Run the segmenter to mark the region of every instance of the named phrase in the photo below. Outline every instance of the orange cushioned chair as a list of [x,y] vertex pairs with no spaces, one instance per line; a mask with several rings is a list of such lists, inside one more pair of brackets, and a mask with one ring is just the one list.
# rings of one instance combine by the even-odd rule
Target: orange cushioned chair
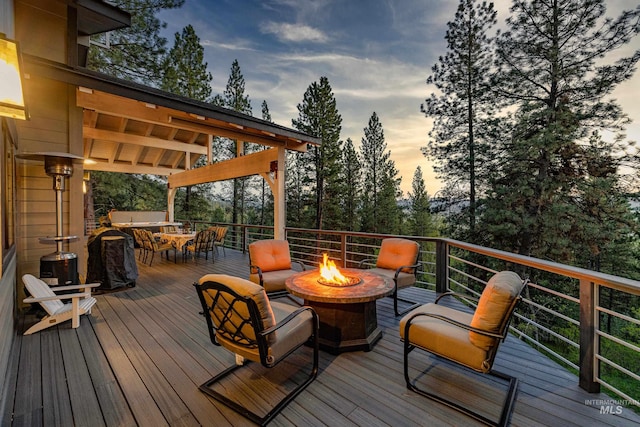
[[[416,302],[398,297],[398,290],[404,288],[412,286],[416,283],[416,273],[419,266],[418,259],[420,248],[418,243],[411,240],[399,238],[387,238],[382,241],[378,257],[377,259],[367,259],[363,260],[359,263],[360,268],[375,261],[375,268],[371,268],[369,271],[394,281],[394,290],[392,296],[394,300],[394,311],[396,316],[403,314],[418,306]],[[398,301],[408,302],[412,305],[406,308],[400,313],[398,309]]]
[[[241,278],[220,274],[210,274],[202,277],[198,282],[194,283],[203,309],[212,343],[225,348],[236,355],[236,363],[201,385],[198,389],[261,426],[265,425],[272,419],[293,399],[317,377],[319,354],[318,332],[319,320],[312,307],[299,307],[279,302],[270,302],[264,289],[256,284]],[[265,368],[272,368],[308,342],[313,346],[311,371],[306,378],[296,378],[297,385],[283,397],[265,415],[261,416],[234,400],[243,394],[233,384],[222,387],[215,387],[224,378],[244,365],[244,359],[262,364]],[[282,369],[282,375],[295,371],[290,364]],[[214,388],[227,390],[226,395]],[[254,386],[254,393],[262,388]]]
[[[444,296],[458,296],[470,301],[475,298],[450,292],[440,295],[435,302],[423,305],[410,312],[401,320],[399,330],[401,339],[404,340],[404,374],[407,388],[424,396],[437,401],[468,415],[488,425],[507,425],[515,400],[518,382],[516,378],[492,369],[499,345],[507,337],[510,320],[517,304],[521,299],[520,295],[526,284],[515,272],[504,271],[496,274],[489,280],[478,301],[474,314],[438,304]],[[417,379],[412,381],[409,377],[408,356],[414,348],[419,348],[474,371],[509,381],[508,389],[499,421],[493,421],[488,418],[443,397],[417,387]]]
[[[268,294],[272,297],[287,295],[285,284],[286,279],[295,274],[300,272],[293,269],[289,246],[287,240],[274,240],[270,239],[266,240],[255,241],[249,245],[250,269],[250,275],[249,279],[253,282],[263,287]],[[304,264],[298,261],[293,261],[299,265],[302,271],[306,270]]]

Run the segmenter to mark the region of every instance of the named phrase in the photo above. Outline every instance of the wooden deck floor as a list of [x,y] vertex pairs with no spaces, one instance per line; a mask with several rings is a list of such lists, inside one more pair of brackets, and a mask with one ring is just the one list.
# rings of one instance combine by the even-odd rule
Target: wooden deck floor
[[[136,287],[100,295],[91,316],[83,316],[80,328],[71,330],[70,322],[30,336],[19,336],[13,348],[5,409],[0,419],[1,426],[191,426],[239,426],[249,424],[244,418],[207,397],[197,389],[199,385],[233,362],[233,356],[225,350],[210,343],[192,283],[204,274],[214,272],[248,277],[248,258],[240,253],[227,250],[227,255],[213,262],[204,260],[174,263],[156,259],[152,267],[139,264],[140,276]],[[402,345],[398,337],[398,320],[393,316],[392,299],[378,300],[378,318],[385,334],[372,351],[347,353],[337,356],[321,352],[321,368],[317,379],[271,423],[275,426],[424,426],[475,425],[472,420],[444,406],[407,391],[402,374]],[[600,406],[586,401],[609,398],[602,394],[592,395],[579,388],[577,377],[511,336],[501,347],[495,367],[521,379],[511,424],[515,426],[547,426],[638,425],[640,417],[626,406],[619,415],[600,414]],[[496,402],[502,398],[505,388],[480,375],[470,376],[430,356],[415,351],[412,355],[412,365],[426,370],[422,381],[493,417],[500,411]],[[311,351],[304,347],[291,363],[268,370],[254,364],[242,374],[223,385],[227,391],[262,408],[288,384],[287,379]],[[432,292],[412,288],[412,296],[426,302],[434,299]],[[25,315],[21,320],[19,334],[34,320]]]

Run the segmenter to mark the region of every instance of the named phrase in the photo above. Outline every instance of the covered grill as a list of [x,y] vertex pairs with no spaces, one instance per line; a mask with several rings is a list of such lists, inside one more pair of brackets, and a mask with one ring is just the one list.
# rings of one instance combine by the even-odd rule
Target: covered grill
[[87,245],[88,252],[87,283],[101,282],[99,289],[113,289],[125,286],[133,287],[138,276],[138,271],[135,258],[134,241],[130,235],[121,231],[110,228],[97,229],[89,238]]

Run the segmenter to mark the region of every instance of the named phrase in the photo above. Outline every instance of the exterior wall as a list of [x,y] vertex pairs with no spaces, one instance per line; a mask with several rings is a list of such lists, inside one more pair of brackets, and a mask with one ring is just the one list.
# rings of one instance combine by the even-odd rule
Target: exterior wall
[[[75,87],[32,74],[25,81],[25,96],[30,119],[16,123],[20,140],[19,151],[23,153],[34,152],[62,152],[82,155],[82,110],[76,106]],[[56,235],[56,208],[53,178],[45,174],[43,162],[18,160],[16,164],[17,170],[17,277],[27,273],[39,275],[40,257],[56,251],[56,245],[40,243],[39,238]],[[67,29],[66,16],[67,6],[65,1],[22,0],[15,2],[15,17],[16,39],[20,41],[23,53],[62,63],[66,62],[66,35]],[[62,250],[77,253],[79,273],[85,274],[86,264],[84,245],[82,174],[82,164],[74,164],[74,175],[66,180],[63,201],[63,234],[79,236],[78,240],[65,245]],[[18,286],[17,297],[19,303],[23,298],[23,288]]]
[[3,271],[0,280],[0,344],[0,380],[0,413],[4,413],[5,403],[5,398],[10,397],[4,391],[6,384],[11,357],[11,351],[15,337],[15,319],[16,309],[15,305],[16,273],[16,255],[15,250],[11,250],[3,259]]
[[22,52],[61,63],[66,63],[66,43],[67,25],[66,18],[67,10],[66,1],[56,0],[15,0],[15,25],[16,39],[20,41]]
[[[56,210],[55,193],[53,189],[53,178],[45,174],[43,163],[31,161],[17,161],[17,205],[18,217],[17,230],[18,276],[27,273],[39,275],[39,261],[41,257],[56,250],[55,245],[43,244],[38,238],[56,235]],[[71,140],[82,140],[69,131],[71,115],[76,116],[75,107],[70,111],[68,104],[75,104],[74,93],[64,84],[32,76],[28,83],[30,90],[35,90],[40,94],[39,99],[30,109],[31,120],[17,124],[20,137],[20,152],[73,152]],[[65,235],[75,235],[82,238],[66,246],[63,250],[77,253],[79,268],[87,265],[79,257],[85,252],[82,248],[84,230],[83,218],[82,165],[74,165],[74,172],[72,177],[66,179],[65,190],[63,194],[63,231]],[[76,148],[75,154],[82,154]]]
[[[16,262],[15,239],[15,210],[14,206],[15,182],[15,175],[13,165],[13,157],[17,135],[12,120],[0,118],[0,156],[2,156],[2,165],[0,169],[0,192],[2,199],[0,206],[0,361],[0,413],[4,413],[5,404],[7,395],[4,391],[10,363],[11,350],[15,336],[16,312]],[[13,0],[0,0],[0,30],[10,38],[15,38],[13,20]]]

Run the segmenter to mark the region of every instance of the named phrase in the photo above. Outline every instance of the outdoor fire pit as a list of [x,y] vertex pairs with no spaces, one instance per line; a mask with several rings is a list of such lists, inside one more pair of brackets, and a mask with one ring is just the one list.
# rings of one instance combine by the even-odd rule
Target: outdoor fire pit
[[[393,292],[393,281],[382,277],[366,270],[352,269],[335,269],[346,279],[328,280],[322,273],[320,269],[302,272],[287,279],[286,284],[287,289],[291,294],[304,299],[304,304],[313,307],[318,315],[320,322],[319,339],[321,348],[334,354],[350,351],[363,350],[367,351],[372,349],[375,344],[383,335],[377,324],[376,299],[389,295]],[[331,261],[327,262],[330,270]]]
[[340,287],[353,286],[362,283],[362,280],[359,275],[343,275],[332,260],[328,260],[328,256],[325,252],[323,255],[323,261],[320,265],[318,283],[322,285]]

